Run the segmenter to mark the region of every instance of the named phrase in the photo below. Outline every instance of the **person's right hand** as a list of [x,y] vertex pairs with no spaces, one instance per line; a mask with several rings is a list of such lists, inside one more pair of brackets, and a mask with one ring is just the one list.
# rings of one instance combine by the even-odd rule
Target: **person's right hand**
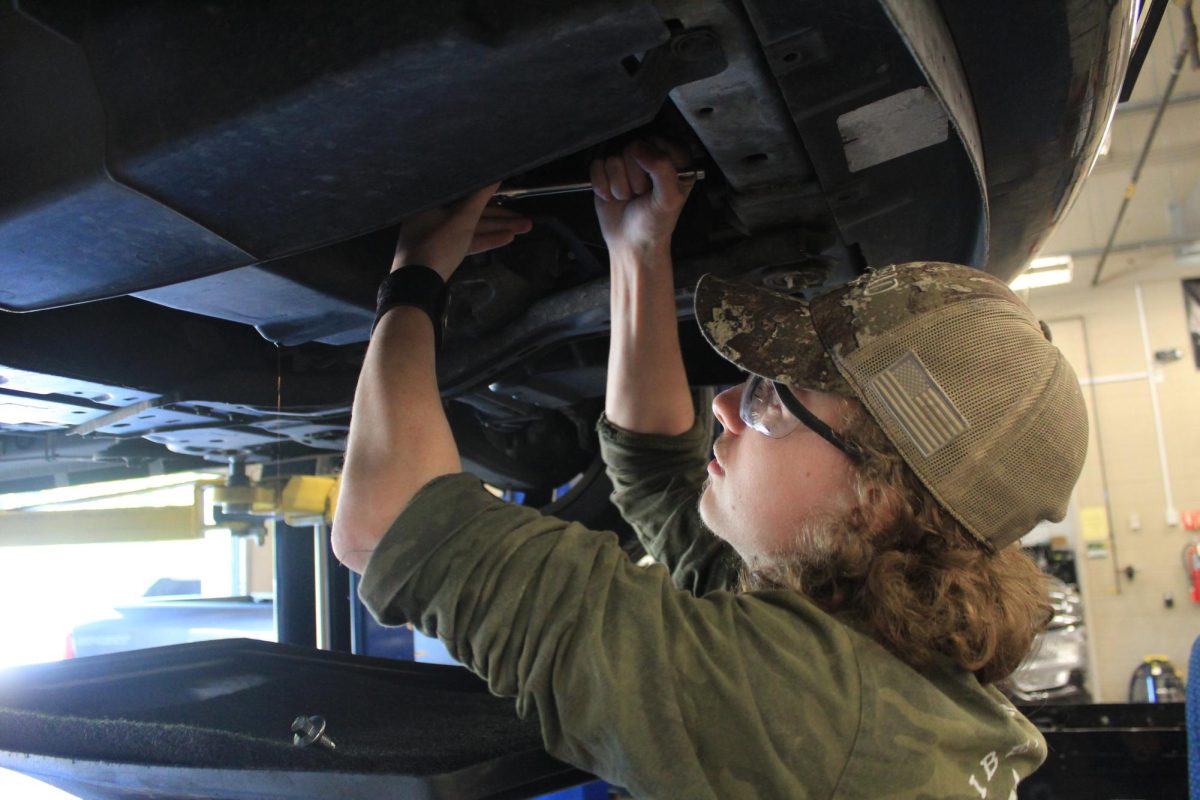
[[694,184],[693,180],[681,181],[676,172],[686,165],[687,159],[683,149],[657,137],[650,141],[638,140],[627,145],[622,153],[593,161],[589,167],[599,223],[611,257],[626,255],[644,255],[655,252],[669,252],[670,240],[681,210]]
[[466,256],[483,252],[509,244],[517,235],[530,231],[533,222],[516,211],[488,204],[500,184],[496,183],[478,190],[455,203],[427,210],[402,221],[392,266],[393,271],[404,266],[417,264],[432,268],[445,280],[449,279]]

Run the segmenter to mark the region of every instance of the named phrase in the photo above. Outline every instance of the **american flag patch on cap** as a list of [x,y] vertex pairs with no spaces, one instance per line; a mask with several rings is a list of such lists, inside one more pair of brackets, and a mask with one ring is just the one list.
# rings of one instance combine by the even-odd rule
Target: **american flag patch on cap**
[[968,423],[914,352],[909,351],[868,383],[871,390],[895,419],[925,457],[932,455],[968,429]]

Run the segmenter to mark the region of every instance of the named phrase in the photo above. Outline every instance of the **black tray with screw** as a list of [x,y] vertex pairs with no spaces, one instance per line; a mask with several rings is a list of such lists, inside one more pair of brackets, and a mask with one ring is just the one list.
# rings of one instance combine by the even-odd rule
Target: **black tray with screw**
[[[590,776],[550,757],[542,748],[537,723],[518,719],[511,700],[491,696],[483,682],[462,668],[361,657],[244,639],[164,647],[12,669],[0,674],[0,767],[17,770],[85,798],[355,798],[524,798],[585,782]],[[314,737],[313,718],[323,725]]]

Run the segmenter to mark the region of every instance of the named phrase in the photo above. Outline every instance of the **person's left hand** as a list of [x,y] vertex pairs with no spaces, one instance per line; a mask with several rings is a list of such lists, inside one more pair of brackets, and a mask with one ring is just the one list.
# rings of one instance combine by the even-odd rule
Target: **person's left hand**
[[444,280],[448,280],[466,256],[497,248],[512,242],[516,235],[529,231],[533,225],[530,220],[517,212],[487,203],[498,187],[498,183],[485,187],[446,207],[431,209],[403,221],[391,270],[410,265],[422,265],[434,269]]

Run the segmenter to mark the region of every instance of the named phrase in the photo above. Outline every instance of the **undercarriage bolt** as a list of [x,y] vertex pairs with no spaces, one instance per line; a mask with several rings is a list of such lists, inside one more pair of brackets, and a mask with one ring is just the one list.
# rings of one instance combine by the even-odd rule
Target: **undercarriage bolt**
[[306,747],[315,743],[332,751],[336,749],[335,743],[328,737],[324,733],[326,726],[326,720],[321,716],[315,715],[313,716],[297,716],[293,722],[291,728],[294,733],[293,744],[298,747]]
[[671,51],[681,60],[695,62],[718,56],[721,52],[720,42],[712,32],[707,30],[694,30],[681,33],[673,37],[670,42]]

